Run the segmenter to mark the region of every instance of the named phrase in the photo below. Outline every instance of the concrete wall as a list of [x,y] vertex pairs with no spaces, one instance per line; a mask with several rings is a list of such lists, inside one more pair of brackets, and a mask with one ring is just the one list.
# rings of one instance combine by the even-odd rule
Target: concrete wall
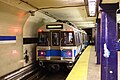
[[[37,38],[38,31],[39,27],[40,27],[46,23],[57,21],[55,20],[54,19],[47,16],[39,12],[37,12],[36,11],[35,16],[30,16],[27,20],[24,26],[23,31],[23,38]],[[26,49],[28,51],[27,55],[29,56],[29,60],[27,64],[25,62],[24,66],[25,66],[35,61],[36,59],[35,60],[36,54],[36,45],[38,44],[32,43],[30,44],[23,44],[23,52],[24,54]]]
[[11,6],[5,4],[1,2],[0,3],[0,36],[16,36],[16,42],[14,43],[9,43],[1,44],[0,42],[0,76],[4,75],[10,72],[22,67],[23,65],[23,60],[22,62],[23,58],[22,50],[23,40],[23,26],[29,15],[25,14],[24,15],[25,11],[17,8],[15,8]]
[[16,36],[16,42],[14,43],[9,43],[1,44],[0,42],[0,76],[2,76],[13,71],[18,69],[26,65],[24,59],[24,52],[26,48],[28,50],[29,60],[28,64],[32,63],[35,59],[35,50],[36,44],[24,44],[23,46],[23,38],[27,38],[28,37],[32,38],[33,37],[37,37],[37,29],[42,25],[45,23],[52,22],[50,21],[55,21],[55,20],[49,17],[44,15],[44,14],[38,12],[34,13],[37,15],[33,16],[30,16],[30,14],[26,13],[26,11],[20,9],[15,7],[16,6],[11,6],[7,4],[0,2],[0,36]]

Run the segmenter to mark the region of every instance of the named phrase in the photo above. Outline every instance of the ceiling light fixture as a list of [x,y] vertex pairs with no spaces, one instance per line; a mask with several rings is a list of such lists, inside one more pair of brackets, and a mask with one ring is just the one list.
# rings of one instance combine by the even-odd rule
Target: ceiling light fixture
[[95,16],[96,10],[96,0],[88,0],[89,13],[90,16]]

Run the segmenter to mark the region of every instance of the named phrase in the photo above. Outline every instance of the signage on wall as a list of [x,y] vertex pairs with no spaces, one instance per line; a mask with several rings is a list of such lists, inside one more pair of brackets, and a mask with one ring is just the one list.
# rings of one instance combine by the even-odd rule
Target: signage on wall
[[7,44],[12,43],[16,43],[16,36],[0,36],[0,44]]

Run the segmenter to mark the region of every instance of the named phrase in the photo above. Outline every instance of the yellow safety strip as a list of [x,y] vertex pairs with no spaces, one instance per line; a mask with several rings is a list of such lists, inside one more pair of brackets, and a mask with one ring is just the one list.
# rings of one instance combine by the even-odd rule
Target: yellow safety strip
[[91,46],[88,46],[84,51],[76,63],[71,71],[66,79],[67,80],[87,80],[88,68],[89,57],[91,48]]

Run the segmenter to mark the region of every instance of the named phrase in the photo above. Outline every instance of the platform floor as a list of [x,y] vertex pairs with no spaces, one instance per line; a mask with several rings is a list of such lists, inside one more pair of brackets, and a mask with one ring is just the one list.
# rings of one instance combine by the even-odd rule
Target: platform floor
[[[101,66],[96,64],[96,59],[97,59],[95,51],[95,46],[90,46],[90,50],[89,50],[85,51],[87,52],[88,55],[89,53],[89,58],[85,58],[88,59],[89,59],[88,64],[87,65],[85,64],[87,67],[86,66],[87,73],[88,74],[84,74],[84,76],[83,77],[87,76],[86,77],[88,78],[83,78],[82,79],[81,74],[85,73],[86,73],[86,71],[85,70],[80,72],[80,68],[82,67],[75,67],[79,65],[78,64],[77,62],[75,65],[66,79],[67,80],[101,80],[101,72],[100,74],[101,70]],[[118,80],[120,80],[120,52],[118,52]],[[80,61],[81,63],[80,59],[78,61],[80,65],[81,64]],[[82,62],[83,65],[81,66],[84,66],[84,64]],[[81,58],[83,56],[79,57]],[[77,77],[76,75],[77,73]],[[90,51],[90,54],[89,52]]]
[[[95,50],[95,46],[92,46],[91,49],[90,54],[89,61],[88,65],[89,63],[88,68],[88,80],[101,80],[101,66],[100,65],[96,65],[96,59],[97,59]],[[118,51],[118,80],[120,80],[120,51]]]
[[100,65],[96,65],[96,59],[97,59],[95,51],[95,46],[92,46],[91,49],[89,58],[88,69],[88,80],[101,80],[100,77],[100,73],[101,75],[100,70]]

